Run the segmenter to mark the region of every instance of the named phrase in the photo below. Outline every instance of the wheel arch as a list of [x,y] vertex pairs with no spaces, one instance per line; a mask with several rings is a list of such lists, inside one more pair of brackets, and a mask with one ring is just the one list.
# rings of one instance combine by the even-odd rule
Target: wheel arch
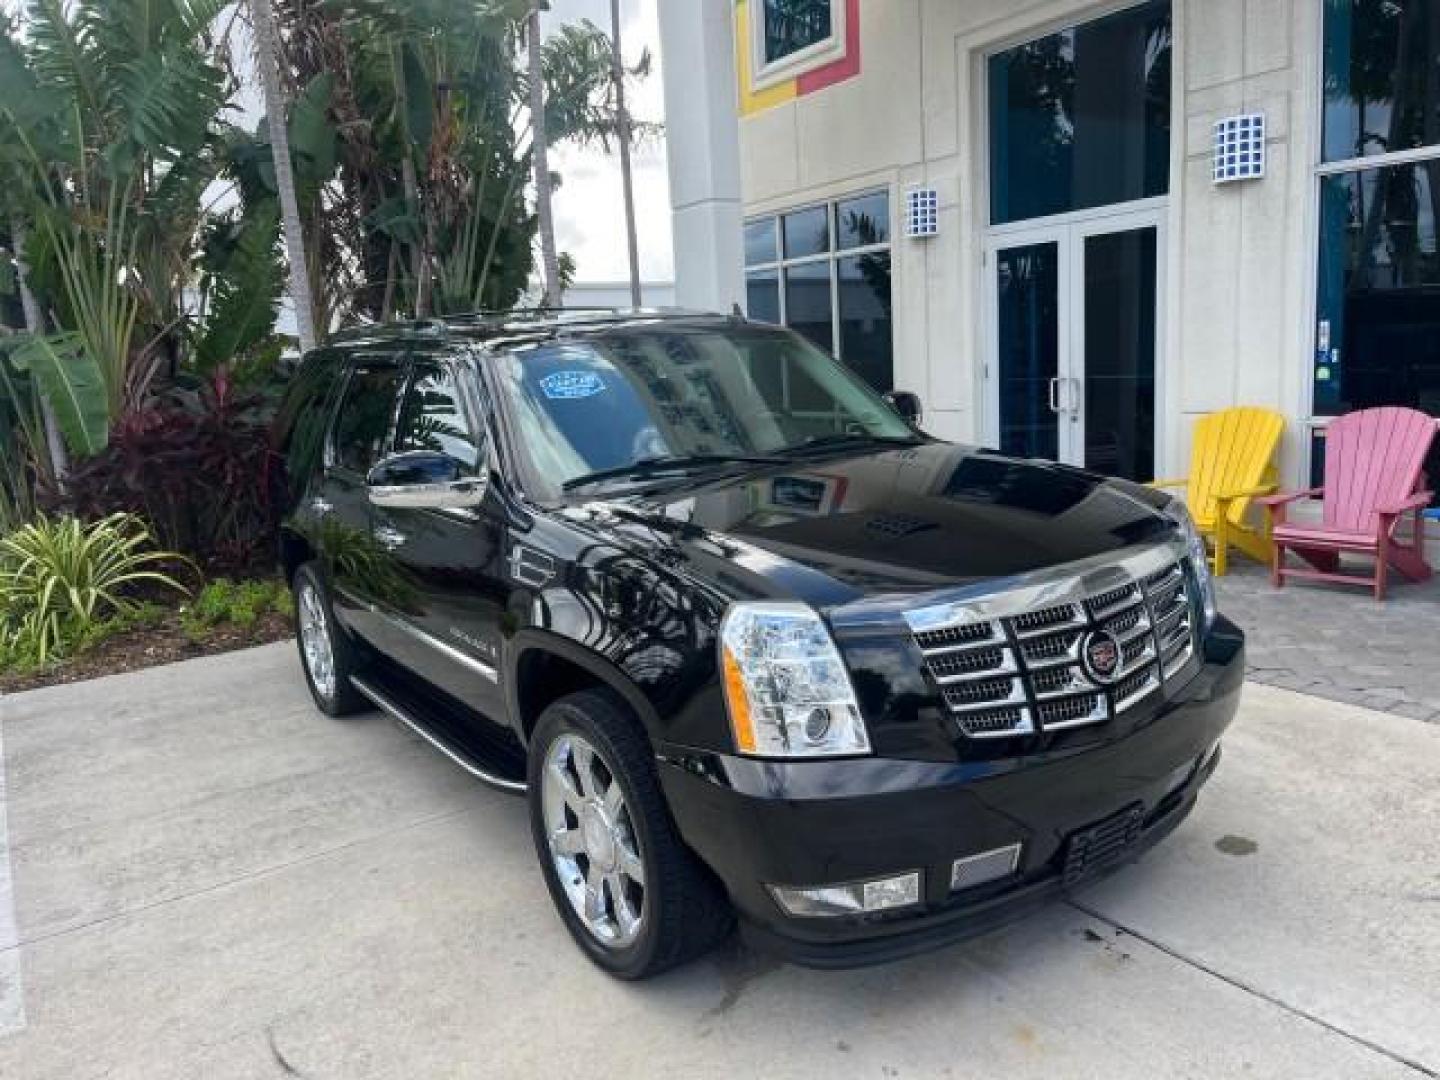
[[282,528],[279,535],[278,550],[280,566],[284,581],[288,584],[292,584],[296,572],[301,566],[317,557],[314,547],[300,532],[288,526]]
[[602,688],[612,691],[632,710],[653,742],[660,720],[653,704],[628,676],[608,660],[568,639],[548,634],[529,632],[511,644],[508,677],[505,681],[508,712],[516,721],[516,730],[527,745],[538,718],[548,705],[572,693],[587,689]]

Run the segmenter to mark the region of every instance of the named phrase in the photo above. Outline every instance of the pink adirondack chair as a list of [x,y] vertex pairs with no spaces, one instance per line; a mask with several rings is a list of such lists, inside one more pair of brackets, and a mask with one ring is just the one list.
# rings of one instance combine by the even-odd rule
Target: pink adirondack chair
[[[1304,491],[1277,494],[1255,500],[1273,514],[1272,584],[1278,588],[1290,577],[1372,586],[1376,600],[1384,599],[1388,569],[1392,566],[1410,580],[1425,580],[1432,572],[1424,557],[1424,526],[1420,514],[1434,496],[1424,488],[1423,463],[1437,429],[1436,418],[1411,409],[1388,407],[1356,411],[1337,418],[1326,428],[1325,486]],[[1322,521],[1317,526],[1286,521],[1286,506],[1303,498],[1323,499]],[[1376,563],[1373,577],[1338,574],[1340,555],[1345,552],[1372,555]],[[1413,540],[1407,545],[1395,534],[1398,523],[1408,511],[1415,514]],[[1314,570],[1284,565],[1287,549],[1304,559]]]

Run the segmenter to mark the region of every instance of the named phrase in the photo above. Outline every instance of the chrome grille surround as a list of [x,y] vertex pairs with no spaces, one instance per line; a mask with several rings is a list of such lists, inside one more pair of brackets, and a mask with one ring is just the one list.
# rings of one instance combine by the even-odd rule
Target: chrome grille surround
[[[1124,713],[1154,693],[1189,676],[1198,655],[1192,587],[1185,548],[1180,542],[1151,545],[1026,576],[1002,590],[968,589],[956,599],[905,612],[905,618],[930,675],[963,735],[978,739],[1012,737],[1098,724]],[[1112,679],[1102,682],[1087,671],[1081,651],[1089,634],[1109,632],[1120,646],[1120,665]]]

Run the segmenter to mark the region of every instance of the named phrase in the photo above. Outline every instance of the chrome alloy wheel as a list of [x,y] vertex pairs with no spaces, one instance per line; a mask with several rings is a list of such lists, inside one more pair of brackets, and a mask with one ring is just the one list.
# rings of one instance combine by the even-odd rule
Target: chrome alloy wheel
[[330,700],[335,697],[336,681],[334,658],[329,629],[322,602],[315,588],[305,581],[300,587],[297,605],[298,629],[305,663],[313,685],[323,698]]
[[566,733],[552,743],[544,766],[541,795],[545,827],[554,868],[570,903],[593,937],[608,947],[622,947],[634,942],[644,921],[645,878],[637,836],[621,787],[608,765],[592,745],[579,735]]

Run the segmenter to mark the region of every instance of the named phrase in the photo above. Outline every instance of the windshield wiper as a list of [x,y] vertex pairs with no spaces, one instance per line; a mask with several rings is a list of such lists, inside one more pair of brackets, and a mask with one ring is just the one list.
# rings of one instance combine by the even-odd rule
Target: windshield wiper
[[816,450],[871,446],[910,446],[917,445],[923,440],[913,436],[890,436],[865,433],[834,433],[807,438],[800,443],[785,447],[776,452],[783,454],[798,454]]
[[565,481],[561,488],[566,491],[612,479],[639,478],[669,472],[686,472],[709,467],[734,464],[774,465],[787,463],[783,457],[735,454],[691,454],[687,455],[666,455],[643,458],[627,464],[582,475]]

